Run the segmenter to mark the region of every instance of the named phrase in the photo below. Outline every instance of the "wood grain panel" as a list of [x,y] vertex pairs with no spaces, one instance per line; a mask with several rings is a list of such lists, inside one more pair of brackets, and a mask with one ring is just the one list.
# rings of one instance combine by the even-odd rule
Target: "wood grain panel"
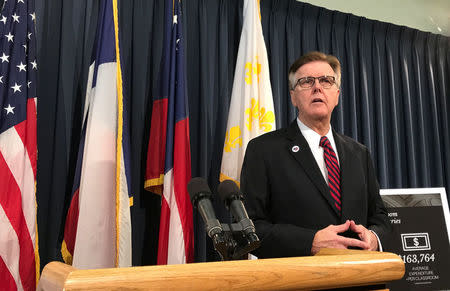
[[[404,274],[404,264],[400,257],[392,253],[349,250],[338,250],[326,249],[315,256],[287,258],[200,263],[177,265],[85,270],[76,270],[61,263],[53,262],[45,267],[40,284],[39,290],[164,290],[305,290],[380,284],[401,278]],[[57,284],[49,287],[42,285],[42,280],[48,281],[47,276],[51,276],[51,281],[64,282],[62,287]]]

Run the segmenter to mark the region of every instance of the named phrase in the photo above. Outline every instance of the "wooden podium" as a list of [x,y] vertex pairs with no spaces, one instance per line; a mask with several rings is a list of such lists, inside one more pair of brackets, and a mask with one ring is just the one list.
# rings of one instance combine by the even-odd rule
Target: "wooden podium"
[[186,290],[304,290],[338,288],[353,286],[363,286],[381,284],[402,278],[405,271],[404,263],[400,257],[393,253],[352,250],[323,249],[315,256],[272,259],[227,261],[223,262],[196,263],[180,265],[153,266],[122,268],[79,270],[60,262],[51,262],[45,266],[37,290]]

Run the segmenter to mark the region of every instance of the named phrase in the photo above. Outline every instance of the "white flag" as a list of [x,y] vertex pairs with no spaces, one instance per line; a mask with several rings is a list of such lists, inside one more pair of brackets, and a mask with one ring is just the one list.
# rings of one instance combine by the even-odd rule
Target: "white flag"
[[248,142],[253,138],[275,129],[275,117],[266,47],[265,46],[259,12],[259,0],[244,0],[244,20],[239,47],[234,79],[231,101],[228,118],[222,161],[220,177],[220,181],[231,179],[239,184],[239,180],[243,159]]

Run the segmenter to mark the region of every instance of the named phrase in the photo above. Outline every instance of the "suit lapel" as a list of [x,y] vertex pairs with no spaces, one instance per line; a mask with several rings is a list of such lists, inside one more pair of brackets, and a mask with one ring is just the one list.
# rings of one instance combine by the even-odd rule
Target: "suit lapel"
[[313,183],[328,202],[333,210],[335,211],[338,216],[338,213],[334,206],[333,208],[334,202],[332,198],[327,184],[312,153],[306,140],[299,129],[295,119],[287,129],[287,137],[290,141],[287,149],[290,153],[298,162]]

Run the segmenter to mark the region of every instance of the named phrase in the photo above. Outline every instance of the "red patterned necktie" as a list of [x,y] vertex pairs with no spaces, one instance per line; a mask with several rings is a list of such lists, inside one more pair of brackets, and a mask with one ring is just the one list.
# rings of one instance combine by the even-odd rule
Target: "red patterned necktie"
[[324,158],[328,174],[328,178],[330,193],[334,201],[334,204],[339,213],[341,212],[341,201],[340,178],[340,170],[336,155],[327,137],[323,136],[320,141],[320,145],[324,150]]

